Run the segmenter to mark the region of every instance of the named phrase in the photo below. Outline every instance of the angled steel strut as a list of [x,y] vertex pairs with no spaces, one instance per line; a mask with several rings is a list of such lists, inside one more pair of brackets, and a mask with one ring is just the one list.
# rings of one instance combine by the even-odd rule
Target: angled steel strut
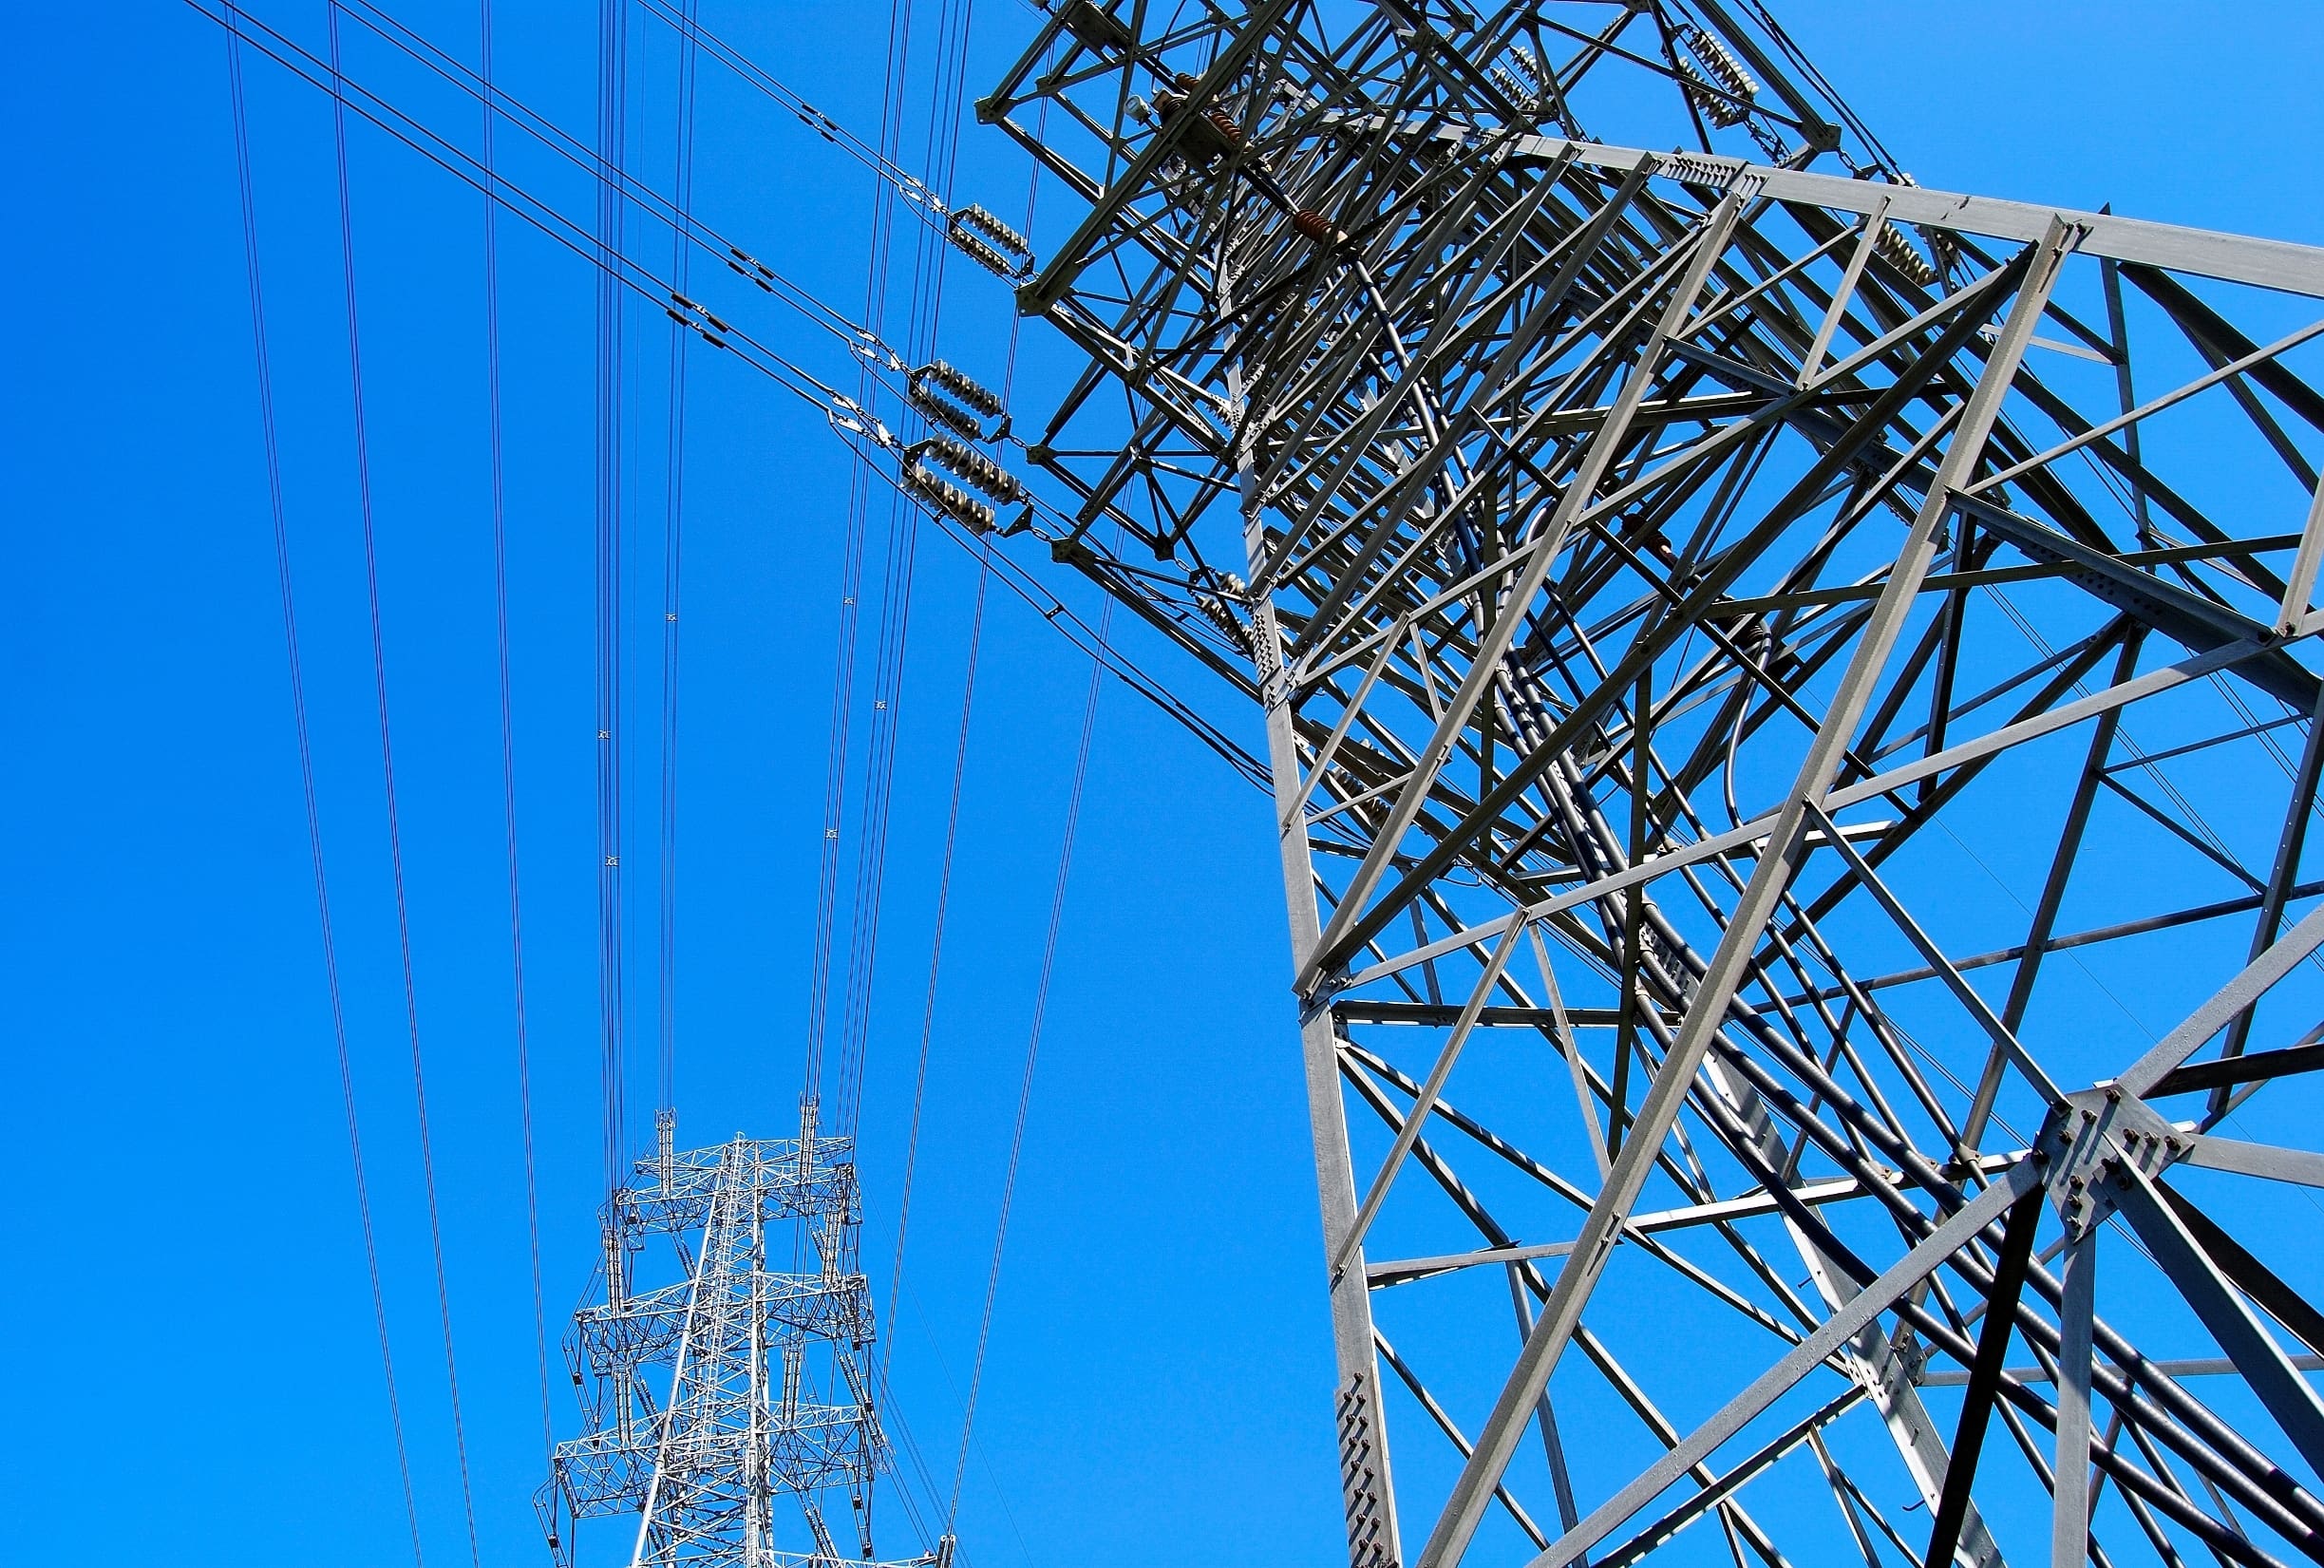
[[1044,427],[1017,413],[1055,557],[1136,601],[1167,578],[1203,613],[1146,618],[1261,707],[1280,835],[1338,1382],[1332,1405],[1352,1568],[1615,1564],[1679,1550],[1764,1568],[1852,1556],[1880,1564],[2324,1559],[2315,1209],[2286,1192],[2316,1184],[2324,920],[2303,855],[2320,768],[2316,574],[2324,556],[2324,251],[1917,186],[1758,6],[1701,0],[1194,4],[1061,0],[980,109],[1078,203],[1017,296],[1086,356]]

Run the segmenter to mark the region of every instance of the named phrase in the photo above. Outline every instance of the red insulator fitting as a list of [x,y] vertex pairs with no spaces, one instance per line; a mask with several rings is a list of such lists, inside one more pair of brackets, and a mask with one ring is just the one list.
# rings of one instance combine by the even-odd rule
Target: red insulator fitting
[[1246,139],[1241,130],[1222,108],[1214,107],[1207,111],[1205,117],[1217,130],[1231,150],[1240,150]]
[[1296,231],[1316,243],[1327,245],[1344,242],[1347,236],[1335,228],[1324,215],[1313,209],[1303,209],[1294,214],[1292,222]]

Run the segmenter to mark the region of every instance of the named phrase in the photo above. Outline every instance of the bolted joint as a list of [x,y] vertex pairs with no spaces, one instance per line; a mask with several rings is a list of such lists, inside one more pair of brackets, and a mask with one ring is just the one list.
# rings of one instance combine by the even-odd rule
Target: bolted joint
[[2079,1237],[2109,1216],[2115,1207],[2114,1194],[2131,1185],[2131,1168],[2155,1177],[2182,1158],[2186,1144],[2171,1124],[2139,1099],[2124,1095],[2118,1085],[2106,1084],[2071,1095],[2052,1112],[2034,1146],[2034,1158],[2045,1165],[2045,1184],[2051,1202],[2069,1234]]

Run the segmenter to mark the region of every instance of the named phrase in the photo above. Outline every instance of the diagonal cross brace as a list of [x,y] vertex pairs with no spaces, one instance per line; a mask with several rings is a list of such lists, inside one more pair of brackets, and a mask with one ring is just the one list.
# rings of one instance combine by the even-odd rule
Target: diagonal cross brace
[[1526,1568],[1564,1568],[1716,1449],[1826,1360],[2025,1195],[2040,1192],[2040,1169],[2030,1158],[2001,1174],[1994,1182],[1935,1229],[1918,1245],[1826,1319],[1824,1323],[1665,1455],[1528,1564]]
[[[1544,538],[1506,600],[1504,612],[1479,640],[1472,664],[1366,858],[1346,890],[1315,953],[1330,953],[1362,912],[1394,860],[1395,849],[1428,797],[1437,773],[1453,752],[1454,743],[1499,671],[1502,658],[1525,621],[1524,609],[1539,595],[1556,559],[1562,538],[1609,468],[1631,418],[1648,389],[1664,345],[1687,319],[1742,210],[1739,198],[1730,193],[1712,211],[1697,239],[1696,252],[1559,505],[1544,529]],[[1297,980],[1301,990],[1312,989],[1320,973],[1312,961]]]
[[2078,230],[2053,219],[2033,259],[1887,583],[1865,624],[1861,639],[1755,870],[1699,985],[1697,995],[1650,1089],[1634,1125],[1556,1285],[1418,1560],[1419,1568],[1451,1568],[1460,1561],[1514,1452],[1521,1425],[1574,1332],[1692,1081],[1751,964],[1760,935],[1774,914],[1806,845],[1808,804],[1829,791],[1853,732],[1937,556],[1936,538],[1953,504],[1953,493],[1973,472]]
[[2324,907],[2318,908],[2263,952],[2183,1022],[2126,1070],[2117,1081],[2125,1094],[2145,1097],[2214,1035],[2324,942]]
[[1030,316],[1044,313],[1066,296],[1099,240],[1115,226],[1117,217],[1129,201],[1147,189],[1153,175],[1175,151],[1189,126],[1200,121],[1199,106],[1208,102],[1275,31],[1295,8],[1295,0],[1259,0],[1243,28],[1225,47],[1188,94],[1186,111],[1172,117],[1129,162],[1112,187],[1096,199],[1079,226],[1058,249],[1041,274],[1019,292],[1019,312]]

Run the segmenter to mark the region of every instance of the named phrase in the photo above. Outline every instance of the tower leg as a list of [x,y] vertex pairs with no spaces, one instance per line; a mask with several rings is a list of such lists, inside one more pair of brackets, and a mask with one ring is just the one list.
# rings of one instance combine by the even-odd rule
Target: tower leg
[[[1339,1074],[1339,1040],[1329,1007],[1303,996],[1300,1038],[1327,1268],[1345,1255],[1346,1263],[1328,1282],[1336,1369],[1335,1421],[1351,1568],[1402,1568],[1401,1553],[1363,1252],[1345,1252],[1358,1214]],[[1305,973],[1321,938],[1314,875],[1305,828],[1298,751],[1289,685],[1280,662],[1281,639],[1272,607],[1261,594],[1253,607],[1287,909],[1294,973]],[[1255,576],[1264,554],[1264,537],[1256,500],[1253,473],[1247,455],[1241,466],[1247,556]]]

